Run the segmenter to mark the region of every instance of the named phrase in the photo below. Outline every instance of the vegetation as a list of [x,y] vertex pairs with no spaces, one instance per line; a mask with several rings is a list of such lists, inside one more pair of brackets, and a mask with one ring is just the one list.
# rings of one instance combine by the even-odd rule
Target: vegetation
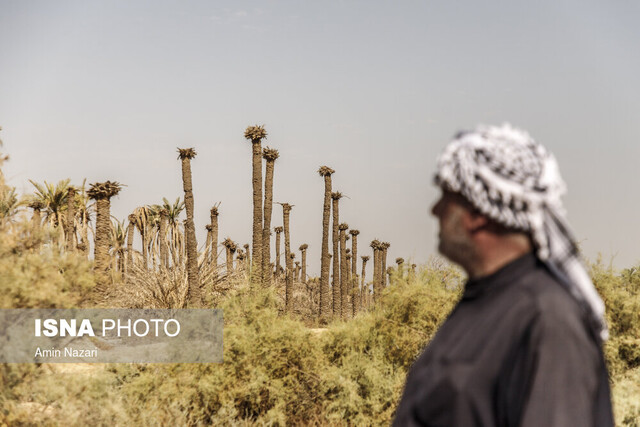
[[[348,255],[346,224],[340,225],[337,207],[334,211],[337,237],[333,254],[329,253],[329,225],[331,217],[331,169],[323,166],[318,172],[324,179],[321,276],[306,278],[306,243],[301,245],[300,275],[293,272],[289,218],[290,204],[283,203],[283,227],[276,227],[276,274],[279,270],[280,233],[284,232],[285,284],[276,276],[272,286],[256,287],[250,277],[264,257],[264,242],[252,245],[254,262],[248,271],[249,245],[242,252],[231,238],[225,238],[226,268],[217,265],[218,227],[218,205],[211,209],[210,240],[200,255],[194,238],[189,237],[194,210],[190,166],[195,149],[180,150],[185,201],[136,207],[126,221],[110,220],[110,199],[122,189],[116,181],[71,187],[69,179],[55,184],[34,185],[35,193],[21,199],[0,173],[0,308],[130,307],[135,308],[181,308],[189,304],[224,308],[224,364],[0,364],[0,425],[264,425],[388,425],[392,418],[410,365],[460,297],[463,278],[460,272],[436,257],[421,267],[411,264],[407,274],[404,258],[396,258],[397,268],[389,268],[389,286],[385,286],[388,242],[373,241],[373,283],[366,282],[365,269],[369,256],[363,256],[359,287],[357,271],[357,230],[349,231],[353,244]],[[598,260],[590,265],[590,273],[605,302],[611,338],[604,345],[609,364],[617,425],[639,426],[640,413],[640,266],[617,272]],[[332,309],[329,267],[332,254],[339,268],[334,283],[343,284]],[[94,258],[87,258],[91,218],[95,218]],[[258,127],[246,135],[253,141],[267,135]],[[257,229],[262,239],[267,222],[266,209]],[[139,250],[134,248],[135,229],[141,236]],[[187,221],[183,227],[178,215],[186,208]],[[341,297],[336,317],[330,315]],[[196,282],[190,273],[195,260]],[[0,154],[0,166],[7,157]],[[271,276],[271,266],[263,274]],[[265,209],[268,203],[265,186]]]

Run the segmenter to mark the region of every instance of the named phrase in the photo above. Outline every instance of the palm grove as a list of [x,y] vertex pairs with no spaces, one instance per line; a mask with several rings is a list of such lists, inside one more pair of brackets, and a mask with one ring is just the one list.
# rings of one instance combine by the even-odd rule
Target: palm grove
[[[357,240],[359,230],[351,228],[340,218],[339,207],[343,194],[332,189],[334,169],[322,165],[317,172],[324,182],[323,205],[320,250],[320,277],[309,277],[307,273],[307,251],[312,245],[300,242],[298,260],[293,248],[290,223],[295,220],[295,205],[285,202],[274,202],[274,177],[276,162],[281,156],[277,149],[261,146],[268,134],[263,126],[248,126],[243,135],[251,145],[252,193],[253,215],[251,244],[240,245],[228,236],[219,243],[220,204],[210,207],[210,223],[206,224],[206,243],[199,249],[196,239],[194,188],[192,180],[192,162],[198,154],[194,148],[178,148],[184,195],[172,202],[164,198],[162,203],[135,207],[124,221],[111,217],[111,199],[122,191],[124,186],[114,180],[73,186],[68,179],[55,184],[31,182],[35,192],[20,199],[14,190],[3,193],[0,207],[1,221],[9,221],[21,209],[30,209],[32,226],[52,230],[59,246],[65,250],[82,252],[88,257],[93,243],[94,272],[97,292],[105,300],[112,297],[117,283],[122,283],[137,295],[131,302],[141,306],[150,304],[163,307],[204,307],[216,301],[215,295],[222,295],[236,282],[248,279],[251,287],[275,287],[282,295],[284,312],[304,313],[322,325],[333,319],[353,317],[361,310],[371,307],[385,286],[392,269],[386,269],[386,252],[389,242],[372,241],[373,281],[365,281],[365,269],[369,256],[358,257]],[[282,214],[282,225],[272,227],[274,208]],[[225,261],[219,265],[220,248],[224,249]],[[271,258],[272,243],[275,250],[275,259]],[[183,222],[179,219],[184,211],[187,217]],[[136,236],[140,242],[134,250]],[[361,260],[361,274],[357,266]]]

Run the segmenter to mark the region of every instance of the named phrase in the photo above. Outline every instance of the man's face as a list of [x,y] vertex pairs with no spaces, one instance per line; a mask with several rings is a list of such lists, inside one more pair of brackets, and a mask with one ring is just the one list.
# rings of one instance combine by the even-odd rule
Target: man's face
[[445,190],[443,190],[441,197],[432,208],[432,214],[438,218],[440,227],[439,234],[439,244],[438,249],[440,253],[452,261],[457,263],[465,267],[473,256],[474,245],[469,228],[473,211],[469,203],[459,194]]

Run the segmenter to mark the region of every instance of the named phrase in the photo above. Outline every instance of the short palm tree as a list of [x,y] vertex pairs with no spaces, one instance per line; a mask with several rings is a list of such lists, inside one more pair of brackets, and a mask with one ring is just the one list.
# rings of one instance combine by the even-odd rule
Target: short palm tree
[[36,190],[33,199],[41,201],[44,205],[45,220],[55,227],[62,224],[64,212],[66,211],[67,205],[68,190],[70,179],[60,180],[57,184],[48,183],[46,180],[43,185],[30,180],[29,180]]
[[308,248],[308,244],[305,243],[300,246],[299,249],[301,252],[301,282],[306,284],[307,280],[306,275],[306,252]]
[[278,150],[267,147],[263,151],[263,157],[266,161],[265,176],[264,212],[262,242],[263,247],[262,254],[262,264],[263,284],[267,286],[271,285],[270,260],[270,246],[271,222],[273,203],[273,187],[274,167],[275,161],[279,156]]
[[227,275],[231,275],[233,271],[233,256],[237,248],[237,246],[231,239],[227,237],[222,243],[226,250],[226,269]]
[[324,197],[323,208],[322,231],[321,262],[320,289],[320,299],[319,303],[320,321],[325,324],[330,316],[330,303],[329,270],[330,266],[329,247],[329,228],[331,209],[331,193],[332,191],[331,176],[335,171],[327,166],[321,166],[317,172],[324,178]]
[[192,184],[191,161],[197,154],[194,148],[186,148],[182,149],[178,148],[178,159],[181,160],[182,168],[182,176],[185,204],[187,216],[185,223],[185,230],[187,261],[188,289],[188,301],[191,306],[199,308],[202,304],[202,297],[201,293],[197,257],[198,259],[194,219],[194,200]]
[[274,228],[276,235],[275,243],[276,247],[275,273],[275,278],[277,279],[282,269],[280,261],[281,250],[280,249],[281,238],[281,234],[283,231],[283,226],[279,226]]
[[390,243],[388,242],[382,242],[381,245],[381,270],[383,274],[382,275],[382,286],[385,287],[387,286],[387,268],[386,264],[388,248],[390,247]]
[[267,133],[263,126],[248,126],[244,134],[245,138],[251,141],[252,145],[252,175],[253,197],[253,224],[252,247],[252,270],[251,275],[252,279],[252,283],[260,283],[262,278],[261,268],[262,266],[262,253],[263,249],[262,245],[263,225],[262,188],[262,157],[261,140],[267,138]]
[[117,182],[106,181],[101,183],[92,183],[87,193],[88,196],[96,201],[96,211],[97,209],[94,255],[94,270],[96,274],[96,281],[98,286],[104,291],[109,281],[108,271],[109,269],[109,258],[110,234],[111,225],[110,216],[110,198],[118,194],[123,186]]

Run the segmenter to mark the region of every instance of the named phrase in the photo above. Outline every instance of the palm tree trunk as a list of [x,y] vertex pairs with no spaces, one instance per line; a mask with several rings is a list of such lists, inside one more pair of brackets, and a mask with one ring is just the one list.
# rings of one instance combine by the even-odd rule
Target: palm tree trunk
[[280,273],[281,268],[280,257],[280,251],[281,235],[282,229],[281,227],[277,227],[275,228],[276,236],[276,251],[275,272],[275,278],[277,279]]
[[369,256],[363,256],[362,259],[362,273],[361,277],[360,296],[360,311],[366,304],[365,299],[368,293],[368,290],[366,286],[365,276],[366,272],[365,267],[366,269],[366,264],[369,259]]
[[96,208],[97,212],[96,219],[96,229],[94,251],[94,266],[97,284],[102,291],[106,290],[109,280],[108,272],[110,260],[109,253],[110,240],[109,236],[110,230],[110,202],[109,198],[100,198],[96,200]]
[[322,231],[321,262],[320,292],[319,311],[321,323],[327,323],[330,316],[330,303],[331,291],[329,285],[329,271],[330,267],[329,246],[329,230],[331,210],[331,194],[332,190],[331,175],[334,171],[330,168],[323,166],[318,171],[320,175],[324,177],[324,195],[323,208]]
[[283,222],[284,234],[285,256],[286,267],[285,278],[285,312],[291,312],[292,307],[293,287],[293,263],[290,254],[291,254],[290,247],[290,230],[289,226],[290,218],[291,205],[286,203],[282,203],[283,213]]
[[74,243],[75,229],[74,231],[75,215],[75,196],[76,192],[73,187],[68,187],[67,200],[68,204],[67,209],[67,214],[65,227],[66,241],[66,246],[68,251],[73,251],[75,248]]
[[262,275],[261,271],[262,265],[262,252],[263,220],[262,216],[263,212],[262,199],[262,152],[261,143],[258,138],[257,140],[252,140],[252,173],[253,195],[253,225],[252,248],[252,268],[251,279],[252,283],[262,283]]
[[227,275],[231,275],[233,271],[233,257],[230,246],[226,245],[225,244],[226,254],[226,269]]
[[203,262],[203,264],[209,264],[211,261],[212,256],[211,249],[212,231],[211,226],[212,225],[208,224],[205,227],[207,232],[206,239],[205,247],[204,251],[205,251]]
[[161,269],[167,269],[169,266],[169,258],[167,240],[168,217],[168,213],[165,209],[161,209],[160,212],[159,235],[158,235],[160,254],[160,263]]
[[388,281],[387,280],[387,269],[386,265],[387,255],[387,251],[390,245],[388,242],[384,242],[383,244],[382,242],[381,261],[381,266],[382,286],[383,288],[387,286]]
[[333,274],[332,278],[333,296],[333,312],[335,318],[341,316],[342,310],[341,303],[342,305],[342,296],[340,284],[340,261],[341,259],[339,245],[339,200],[341,196],[340,193],[335,192],[331,194],[332,198],[332,206],[333,222],[332,226],[333,260]]
[[357,274],[357,237],[359,233],[359,230],[351,229],[350,234],[352,237],[352,248],[351,279],[352,311],[353,316],[355,317],[358,311],[360,298],[359,298]]
[[130,273],[133,266],[133,243],[135,224],[134,226],[135,217],[132,213],[128,217],[129,222],[128,226],[127,235],[127,262],[126,266],[127,274]]
[[308,245],[307,244],[303,244],[300,249],[301,249],[301,282],[305,284],[307,283],[306,268],[306,251],[308,247]]
[[347,282],[348,278],[348,269],[346,257],[346,234],[347,224],[340,224],[339,229],[339,243],[340,245],[339,249],[340,259],[340,277],[339,281],[340,297],[340,305],[341,309],[340,314],[343,319],[347,319],[349,314],[348,293],[348,286]]
[[82,241],[83,245],[83,249],[84,255],[88,257],[90,249],[89,243],[88,232],[88,218],[87,211],[83,209],[81,219],[82,219],[81,234]]
[[374,303],[378,300],[381,291],[380,268],[380,243],[374,240],[371,244],[371,246],[373,249],[373,299]]
[[192,185],[192,176],[190,164],[191,158],[196,156],[195,150],[191,149],[186,150],[190,150],[185,154],[181,151],[182,174],[185,208],[187,216],[185,223],[185,232],[187,259],[188,291],[188,303],[193,307],[198,307],[202,306],[202,300],[197,260],[197,246],[194,219],[194,199]]
[[266,161],[265,176],[264,212],[262,235],[262,243],[263,247],[262,254],[262,272],[263,284],[270,287],[272,276],[270,266],[270,247],[271,225],[273,202],[273,187],[274,167],[275,161],[279,155],[276,149],[265,148],[263,154]]
[[218,215],[219,215],[217,207],[213,207],[210,212],[211,214],[210,218],[211,220],[211,246],[212,260],[214,265],[217,265],[218,249]]

